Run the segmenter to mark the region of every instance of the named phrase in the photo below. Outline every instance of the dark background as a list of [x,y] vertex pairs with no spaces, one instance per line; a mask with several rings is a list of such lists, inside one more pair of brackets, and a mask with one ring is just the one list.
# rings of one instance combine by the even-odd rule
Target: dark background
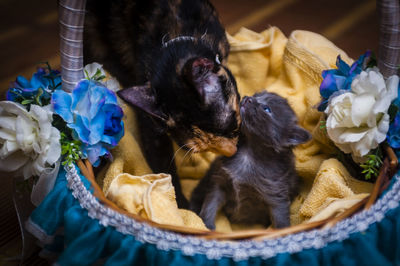
[[[256,31],[261,31],[270,26],[278,26],[287,37],[295,29],[308,30],[322,34],[348,53],[350,57],[356,58],[366,50],[371,49],[377,53],[378,41],[378,30],[375,0],[245,0],[211,0],[218,11],[222,22],[229,33],[234,34],[242,25]],[[30,78],[38,63],[48,61],[55,69],[59,64],[59,52],[57,0],[0,0],[0,94],[2,100],[9,84],[18,74]],[[16,263],[3,259],[18,255],[20,247],[20,237],[18,225],[11,198],[12,178],[5,173],[0,173],[0,265],[16,265]],[[44,262],[32,256],[25,264],[29,265],[40,265]]]

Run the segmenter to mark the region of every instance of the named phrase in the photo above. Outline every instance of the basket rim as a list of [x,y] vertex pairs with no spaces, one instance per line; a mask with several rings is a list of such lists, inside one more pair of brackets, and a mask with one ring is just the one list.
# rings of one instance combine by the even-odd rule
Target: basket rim
[[367,210],[364,210],[350,217],[338,222],[330,228],[316,229],[305,232],[295,233],[271,239],[265,239],[261,241],[253,240],[221,241],[213,239],[206,239],[165,230],[152,226],[144,222],[137,221],[108,207],[101,204],[93,194],[85,186],[82,180],[83,175],[79,175],[75,166],[70,167],[65,167],[68,184],[67,186],[71,191],[74,198],[78,200],[81,207],[87,211],[90,218],[98,220],[104,227],[111,226],[124,235],[132,235],[139,241],[156,245],[158,249],[165,250],[178,250],[187,255],[201,254],[205,255],[210,259],[219,259],[223,257],[229,257],[235,260],[243,260],[252,257],[258,257],[269,258],[281,253],[294,253],[311,248],[321,248],[334,241],[341,241],[347,239],[351,234],[367,230],[373,223],[378,222],[385,218],[387,212],[398,207],[400,199],[400,169],[393,177],[394,181],[392,185],[380,199]]
[[78,160],[77,165],[82,175],[90,184],[93,190],[93,196],[101,204],[120,214],[124,215],[130,219],[133,219],[139,222],[143,222],[160,229],[191,235],[195,235],[205,239],[226,240],[248,239],[259,240],[275,238],[290,234],[316,229],[332,227],[338,222],[351,216],[358,212],[362,209],[367,210],[373,205],[379,196],[388,186],[397,169],[398,164],[398,160],[393,150],[387,145],[383,145],[386,152],[386,156],[380,170],[379,175],[369,196],[364,198],[352,206],[348,208],[341,213],[333,215],[325,219],[312,222],[307,222],[280,229],[245,229],[233,232],[220,232],[201,229],[195,229],[190,227],[164,224],[157,223],[149,219],[144,218],[137,214],[131,213],[123,209],[118,206],[104,195],[103,191],[97,183],[95,175],[92,166],[88,160]]
[[[79,200],[81,206],[86,209],[92,218],[97,217],[104,226],[111,225],[113,226],[122,232],[128,232],[130,235],[128,228],[120,227],[129,225],[130,223],[133,228],[143,227],[144,232],[134,231],[137,238],[142,239],[146,242],[149,242],[155,244],[162,249],[166,248],[170,249],[171,242],[167,243],[166,247],[163,248],[163,242],[161,238],[153,242],[146,240],[154,240],[151,235],[146,234],[154,229],[154,236],[158,236],[166,234],[170,236],[171,240],[178,239],[179,244],[175,249],[181,249],[182,244],[184,241],[179,242],[181,237],[185,238],[198,239],[194,242],[202,243],[197,245],[199,247],[204,244],[204,250],[200,252],[212,257],[215,256],[220,256],[216,253],[219,253],[218,248],[222,248],[223,246],[217,248],[212,245],[204,243],[225,243],[223,242],[214,240],[202,239],[191,236],[185,236],[175,232],[165,230],[168,226],[157,227],[159,226],[151,226],[156,224],[139,218],[138,219],[132,218],[132,215],[128,215],[123,212],[122,213],[116,210],[115,206],[108,204],[111,206],[106,206],[107,204],[103,204],[102,198],[95,194],[90,193],[90,191],[86,189],[75,167],[66,167],[68,184],[68,187],[73,190],[73,196]],[[311,231],[305,232],[292,231],[287,233],[289,235],[281,236],[277,236],[273,239],[261,239],[262,241],[247,240],[243,241],[239,240],[234,246],[239,246],[243,243],[271,243],[275,243],[267,248],[269,253],[275,248],[284,246],[285,248],[281,252],[286,252],[291,250],[295,250],[297,248],[288,246],[286,242],[281,245],[277,245],[276,241],[288,239],[288,244],[295,240],[291,237],[310,234],[314,232],[322,233],[323,232],[328,232],[327,235],[322,235],[321,243],[326,244],[324,240],[329,239],[335,234],[329,233],[339,227],[344,223],[355,220],[359,216],[368,213],[377,208],[377,204],[390,193],[397,184],[396,189],[400,189],[399,175],[395,175],[396,180],[395,184],[388,193],[374,204],[373,204],[380,191],[382,190],[381,184],[374,186],[374,190],[370,197],[360,206],[366,206],[363,211],[354,215],[350,218],[346,218],[343,220],[334,219],[334,222],[328,222],[329,227],[327,226],[321,229],[312,229]],[[60,8],[61,14],[71,5],[85,6],[85,0],[81,2],[74,0],[63,0]],[[73,15],[73,20],[71,20],[71,25],[67,25],[68,29],[72,31],[74,27],[74,23],[83,23],[84,12],[79,12]],[[231,257],[239,256],[249,256],[253,253],[250,251],[242,253],[242,249],[239,255],[229,253]],[[389,2],[394,0],[380,0],[380,1],[384,7]],[[398,17],[396,15],[394,18],[390,17],[394,22],[398,21]],[[400,196],[397,197],[395,202],[397,207]],[[90,175],[93,175],[91,168],[87,168]],[[375,219],[383,219],[385,212],[382,215]],[[303,247],[302,243],[299,241],[297,247]],[[389,171],[390,175],[394,174],[393,168]],[[386,9],[382,8],[384,12],[383,15],[387,15]],[[370,214],[372,215],[379,210],[375,210]],[[89,199],[90,204],[88,206],[86,201]],[[189,233],[196,234],[195,230],[192,232],[187,232]],[[199,230],[199,233],[204,233],[204,231]],[[70,180],[74,184],[70,186]],[[117,221],[123,222],[119,225]],[[387,178],[387,175],[381,178]],[[79,52],[83,52],[81,48]],[[313,243],[310,247],[314,247]],[[331,241],[338,240],[339,239],[335,239]],[[378,61],[384,61],[383,59]],[[116,217],[120,217],[117,220]],[[355,224],[355,228],[358,228]],[[317,235],[319,234],[315,233],[313,234]],[[190,254],[190,251],[186,252]],[[82,172],[83,169],[80,167]],[[386,174],[385,172],[382,176]],[[386,181],[385,185],[387,185]],[[316,244],[318,248],[318,244]],[[260,255],[264,257],[264,255]]]

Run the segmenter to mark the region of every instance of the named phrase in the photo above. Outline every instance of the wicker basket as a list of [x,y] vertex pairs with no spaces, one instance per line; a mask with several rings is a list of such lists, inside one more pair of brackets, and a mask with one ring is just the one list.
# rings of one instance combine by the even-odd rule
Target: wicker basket
[[[92,167],[88,161],[79,161],[78,166],[81,172],[89,181],[94,190],[93,194],[104,207],[114,213],[114,211],[122,215],[126,218],[133,219],[137,222],[144,223],[156,228],[170,231],[182,234],[196,236],[204,239],[225,240],[230,240],[251,239],[258,240],[281,237],[286,235],[308,230],[320,228],[331,228],[340,221],[347,218],[357,212],[368,210],[375,202],[378,197],[388,186],[392,177],[395,173],[397,168],[397,159],[392,149],[385,146],[385,159],[372,192],[369,196],[350,208],[340,215],[336,217],[331,217],[327,219],[310,223],[302,224],[282,229],[249,230],[230,233],[223,233],[211,231],[196,230],[184,227],[160,224],[145,219],[137,215],[131,214],[119,208],[112,202],[106,198],[96,181]],[[83,31],[84,13],[85,1],[73,0],[60,0],[60,14],[61,60],[63,87],[64,90],[71,90],[77,82],[82,78],[83,72],[83,40],[82,42]],[[378,9],[380,13],[380,34],[379,58],[378,62],[379,68],[385,77],[392,75],[397,73],[400,62],[399,46],[400,40],[400,9],[398,0],[382,0],[378,2]]]

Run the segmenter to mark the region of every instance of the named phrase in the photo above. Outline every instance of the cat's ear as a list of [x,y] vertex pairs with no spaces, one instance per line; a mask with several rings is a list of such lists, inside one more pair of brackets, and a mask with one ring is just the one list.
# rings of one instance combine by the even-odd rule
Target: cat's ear
[[287,131],[287,135],[285,140],[284,141],[284,145],[287,146],[296,146],[300,144],[304,143],[311,139],[311,134],[307,131],[299,126],[295,125],[294,127]]
[[215,65],[213,61],[207,58],[197,58],[193,59],[187,61],[183,69],[183,74],[185,78],[189,83],[193,84],[200,97],[203,99],[205,98],[205,95],[210,88],[210,79],[213,76],[208,74],[214,69]]
[[153,91],[149,83],[144,84],[146,85],[140,86],[135,86],[123,89],[118,91],[117,93],[119,97],[128,103],[141,109],[151,115],[157,118],[165,121],[168,117],[164,114],[159,106],[157,106],[156,99]]

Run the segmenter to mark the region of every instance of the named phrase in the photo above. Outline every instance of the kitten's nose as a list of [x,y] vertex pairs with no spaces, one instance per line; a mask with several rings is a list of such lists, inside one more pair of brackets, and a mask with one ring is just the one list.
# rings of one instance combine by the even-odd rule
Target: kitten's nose
[[253,102],[253,98],[251,97],[249,97],[245,96],[242,100],[241,105],[244,106],[249,103],[252,103]]

